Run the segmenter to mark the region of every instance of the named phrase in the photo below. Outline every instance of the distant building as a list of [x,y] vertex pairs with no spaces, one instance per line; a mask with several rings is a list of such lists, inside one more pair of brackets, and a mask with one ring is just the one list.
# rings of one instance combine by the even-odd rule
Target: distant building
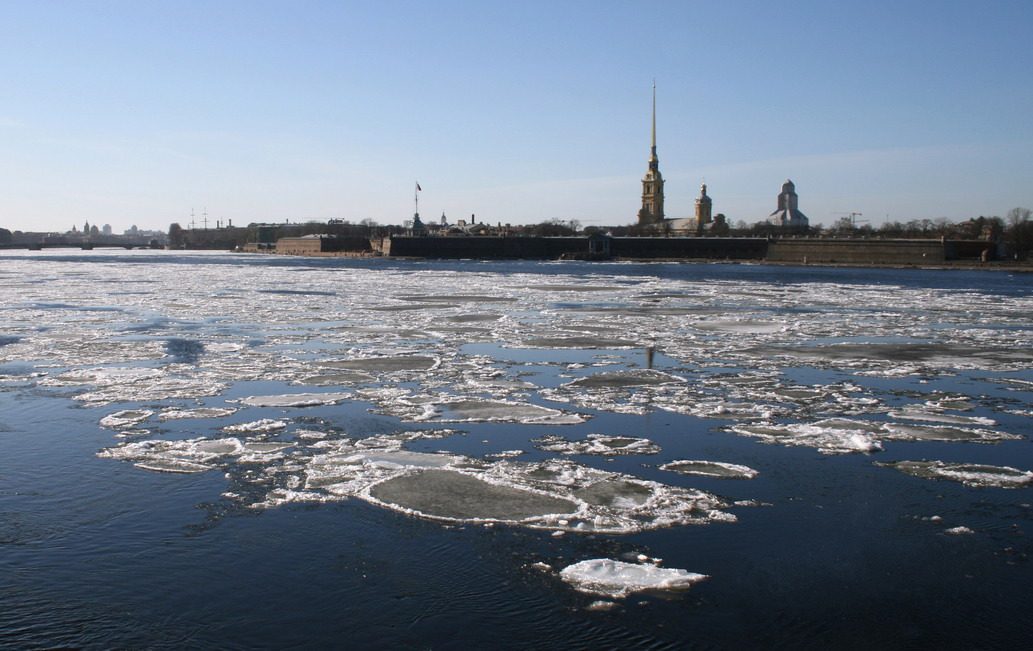
[[695,201],[695,220],[699,231],[702,231],[708,224],[712,222],[712,199],[706,194],[707,187],[704,182],[701,186],[700,196]]
[[415,213],[413,221],[409,230],[409,235],[414,236],[424,236],[428,235],[428,230],[421,220],[418,213]]
[[767,217],[767,222],[773,226],[805,229],[809,227],[809,220],[798,208],[798,196],[795,191],[795,186],[792,181],[787,179],[783,184],[777,200],[777,210]]
[[656,142],[656,88],[654,82],[653,90],[651,151],[648,163],[648,169],[642,181],[643,188],[642,193],[642,206],[638,214],[638,224],[642,225],[658,223],[664,221],[664,181],[658,167],[658,162]]

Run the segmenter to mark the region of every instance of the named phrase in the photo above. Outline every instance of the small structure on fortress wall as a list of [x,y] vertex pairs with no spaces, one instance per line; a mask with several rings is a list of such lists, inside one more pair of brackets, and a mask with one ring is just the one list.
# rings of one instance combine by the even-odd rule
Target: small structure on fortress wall
[[809,220],[798,208],[798,196],[795,191],[795,186],[792,181],[787,179],[783,184],[777,199],[777,209],[767,217],[768,223],[774,226],[804,229],[809,228]]

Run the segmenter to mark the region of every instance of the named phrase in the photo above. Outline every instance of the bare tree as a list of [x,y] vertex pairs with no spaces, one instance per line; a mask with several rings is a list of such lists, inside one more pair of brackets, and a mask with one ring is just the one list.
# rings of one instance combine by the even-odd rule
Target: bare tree
[[1029,208],[1015,207],[1008,212],[1006,218],[1006,238],[1011,247],[1015,259],[1026,259],[1033,248],[1033,223],[1031,219],[1033,212]]

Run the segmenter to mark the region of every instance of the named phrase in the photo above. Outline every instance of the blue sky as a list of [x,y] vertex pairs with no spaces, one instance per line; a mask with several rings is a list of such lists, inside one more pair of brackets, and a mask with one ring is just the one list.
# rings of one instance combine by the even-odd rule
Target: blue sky
[[419,180],[421,216],[509,223],[575,218],[585,225],[620,225],[634,222],[649,152],[651,84],[657,78],[659,166],[666,179],[667,217],[689,217],[704,178],[717,211],[752,224],[772,212],[783,179],[795,181],[802,211],[815,223],[829,224],[846,212],[859,212],[874,225],[893,220],[1002,216],[1012,207],[1033,205],[1033,1],[830,2],[437,1],[207,0],[0,0],[0,226],[15,230],[64,230],[83,223],[161,229],[207,210],[211,222],[294,221],[334,218],[399,223],[412,216],[414,183]]

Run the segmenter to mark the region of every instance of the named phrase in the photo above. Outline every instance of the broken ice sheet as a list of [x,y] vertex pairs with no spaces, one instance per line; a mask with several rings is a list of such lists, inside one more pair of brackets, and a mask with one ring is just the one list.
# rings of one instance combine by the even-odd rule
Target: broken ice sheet
[[752,479],[758,475],[758,471],[747,466],[721,462],[707,461],[677,460],[659,466],[661,470],[673,471],[681,474],[698,475],[716,478],[747,479]]
[[713,320],[709,321],[698,321],[690,324],[692,328],[704,331],[725,332],[745,334],[767,334],[785,332],[790,329],[787,324],[778,322],[752,321],[744,320],[740,321],[732,320]]
[[669,373],[650,369],[632,369],[619,371],[596,373],[588,376],[577,378],[564,386],[580,388],[631,388],[685,384],[685,379]]
[[511,422],[529,424],[569,425],[582,423],[589,419],[587,415],[571,413],[527,403],[499,400],[488,400],[468,398],[458,398],[430,403],[421,415],[413,420],[441,422]]
[[784,445],[813,447],[826,454],[833,454],[857,452],[875,452],[882,449],[882,441],[962,441],[986,443],[1024,438],[1017,435],[985,429],[943,425],[932,425],[886,422],[840,418],[832,418],[810,422],[743,424],[725,426],[722,430],[756,438],[765,443],[779,443]]
[[197,399],[219,395],[228,387],[227,383],[213,380],[181,378],[175,377],[160,377],[150,381],[138,382],[122,385],[111,385],[76,395],[73,399],[89,406],[101,406],[118,402],[152,402],[175,399]]
[[316,366],[327,369],[342,370],[350,370],[374,374],[391,373],[410,371],[428,371],[439,365],[439,360],[435,357],[415,355],[405,355],[403,356],[393,356],[371,357],[342,360],[326,360],[317,362]]
[[815,346],[795,346],[759,347],[745,350],[744,353],[753,355],[783,357],[809,363],[833,364],[842,363],[852,366],[921,363],[932,367],[954,369],[981,369],[1000,370],[1004,368],[1023,369],[1033,362],[1033,349],[984,347],[963,344],[914,342],[910,343],[844,343]]
[[234,414],[239,409],[228,407],[199,407],[201,408],[187,409],[173,408],[163,411],[159,416],[159,420],[163,421],[193,418],[222,418]]
[[926,479],[938,480],[942,479],[960,482],[968,486],[981,487],[994,487],[1012,489],[1027,487],[1033,482],[1033,472],[1020,470],[1012,467],[937,461],[898,461],[894,462],[876,462],[875,465],[882,467],[893,468],[905,474]]
[[559,573],[561,578],[579,591],[614,598],[623,598],[634,592],[647,591],[680,591],[687,590],[693,585],[710,577],[680,569],[658,567],[654,565],[629,563],[607,559],[590,559],[568,566]]
[[236,400],[242,404],[255,407],[301,407],[325,405],[334,405],[350,397],[350,393],[300,393],[293,394],[262,396],[251,396]]
[[165,375],[164,370],[144,367],[105,367],[101,368],[73,369],[43,378],[38,383],[43,386],[51,386],[60,387],[86,385],[97,387],[103,387],[133,384],[133,383],[153,381]]
[[274,419],[260,419],[260,420],[243,423],[229,425],[222,428],[225,431],[229,432],[252,433],[266,433],[285,429],[288,425],[287,421]]
[[876,425],[861,421],[851,421],[844,419],[831,419],[812,423],[779,423],[737,424],[724,427],[722,430],[759,439],[762,443],[777,443],[790,446],[812,447],[825,454],[834,454],[864,452],[870,453],[881,450],[882,446],[875,434],[882,430]]
[[649,454],[657,454],[661,451],[660,447],[648,439],[635,437],[595,434],[589,434],[585,440],[577,441],[571,441],[561,436],[555,435],[548,435],[536,440],[537,448],[546,451],[555,452],[565,455],[575,455],[584,454],[610,456],[620,455]]
[[962,425],[972,425],[995,426],[997,422],[989,418],[946,413],[942,410],[931,407],[912,407],[905,410],[897,411],[891,411],[887,414],[893,418],[905,420]]
[[119,429],[129,428],[148,419],[154,412],[150,410],[124,410],[108,415],[101,419],[99,424],[104,427]]
[[[718,498],[704,492],[666,486],[615,473],[608,473],[561,460],[533,463],[476,460],[458,455],[423,455],[416,465],[404,454],[393,456],[390,450],[376,451],[337,448],[333,453],[316,457],[309,466],[306,492],[271,494],[265,505],[272,506],[283,501],[321,500],[357,496],[394,509],[433,519],[508,522],[555,530],[620,533],[685,524],[701,524],[713,520],[734,521],[735,517],[719,510],[726,505]],[[499,501],[497,506],[485,502]]]
[[665,399],[680,403],[687,391],[685,379],[669,373],[648,369],[631,369],[618,371],[608,371],[577,378],[558,387],[540,390],[540,394],[546,399],[559,402],[566,402],[580,408],[639,415],[646,414],[653,410],[653,402]]

